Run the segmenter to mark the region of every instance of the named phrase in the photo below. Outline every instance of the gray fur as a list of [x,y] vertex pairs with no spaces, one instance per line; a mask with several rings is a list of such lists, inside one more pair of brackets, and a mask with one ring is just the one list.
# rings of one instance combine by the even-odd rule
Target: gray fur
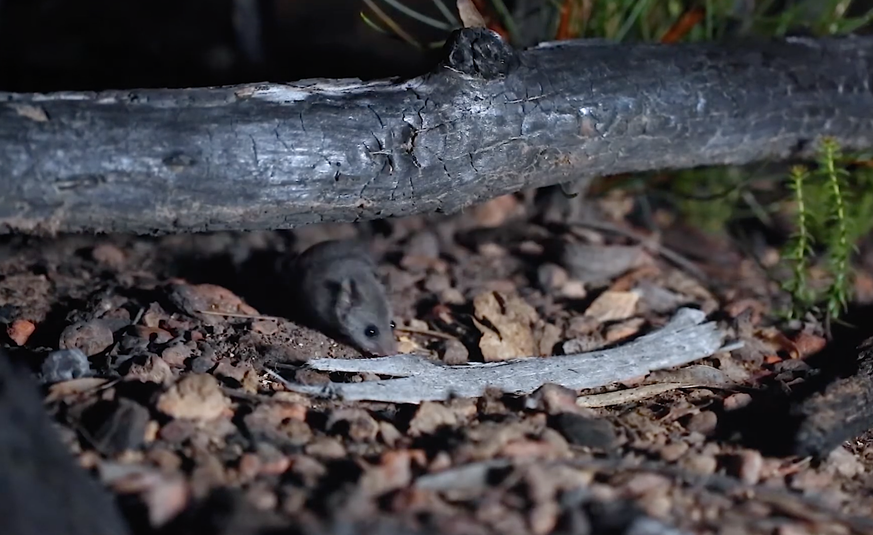
[[[389,355],[396,353],[396,343],[391,325],[392,311],[385,289],[375,272],[376,266],[365,245],[357,240],[332,240],[313,245],[296,258],[293,283],[297,286],[300,303],[319,326],[340,336],[361,351],[375,355]],[[374,327],[379,332],[374,336],[368,336],[367,331]]]

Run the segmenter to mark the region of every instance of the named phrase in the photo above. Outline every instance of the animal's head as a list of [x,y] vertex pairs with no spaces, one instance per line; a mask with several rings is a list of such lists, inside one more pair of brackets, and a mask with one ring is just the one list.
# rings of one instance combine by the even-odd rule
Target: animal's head
[[346,277],[336,287],[335,311],[341,333],[345,337],[359,349],[373,355],[390,355],[396,353],[397,346],[393,331],[394,327],[391,308],[381,284],[373,277],[362,273],[360,277]]

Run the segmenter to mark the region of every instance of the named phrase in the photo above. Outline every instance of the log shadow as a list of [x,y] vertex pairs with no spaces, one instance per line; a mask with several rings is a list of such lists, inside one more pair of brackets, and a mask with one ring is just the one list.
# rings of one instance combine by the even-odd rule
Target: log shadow
[[[792,387],[790,392],[769,388],[753,396],[753,401],[745,407],[720,414],[716,437],[723,440],[732,440],[770,456],[808,455],[819,457],[827,454],[834,448],[873,427],[873,420],[861,414],[851,427],[847,425],[853,414],[834,414],[835,418],[821,427],[821,422],[811,424],[810,417],[817,415],[820,400],[815,400],[827,389],[842,381],[851,380],[864,389],[870,389],[868,396],[873,395],[873,377],[867,377],[867,372],[858,366],[859,346],[872,334],[869,321],[873,306],[851,308],[844,318],[846,323],[857,327],[834,325],[833,341],[818,353],[806,359],[813,372],[802,384]],[[810,425],[815,428],[814,436],[810,435]],[[846,400],[845,407],[851,406],[851,400]]]

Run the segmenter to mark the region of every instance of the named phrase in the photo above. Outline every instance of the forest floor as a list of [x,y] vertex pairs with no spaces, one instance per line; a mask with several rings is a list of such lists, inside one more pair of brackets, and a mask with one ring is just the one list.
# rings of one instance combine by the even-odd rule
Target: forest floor
[[[820,326],[800,324],[790,331],[775,329],[771,320],[784,303],[775,298],[778,287],[761,268],[778,260],[778,249],[762,239],[743,251],[729,238],[685,227],[656,211],[651,218],[664,230],[656,235],[635,227],[645,244],[608,228],[629,230],[634,201],[618,194],[591,201],[553,197],[537,205],[519,195],[502,197],[455,216],[406,218],[370,224],[315,226],[294,231],[146,237],[116,236],[9,237],[0,246],[0,319],[5,325],[1,343],[39,372],[47,355],[75,360],[76,353],[52,353],[77,348],[89,357],[88,367],[45,387],[46,403],[65,442],[87,468],[113,490],[138,534],[196,527],[199,533],[253,533],[265,527],[359,525],[343,533],[410,533],[526,535],[604,533],[826,534],[873,533],[873,434],[842,445],[824,459],[799,458],[753,447],[761,429],[779,428],[779,413],[748,411],[757,400],[784,397],[815,374],[814,359],[827,345]],[[275,374],[302,384],[375,379],[364,375],[327,375],[304,366],[314,357],[361,358],[360,353],[296,322],[276,260],[326,238],[359,236],[371,242],[393,306],[400,349],[451,364],[558,355],[620,345],[664,324],[680,306],[700,308],[743,347],[686,366],[579,393],[549,384],[530,394],[490,392],[479,398],[409,404],[350,402],[289,392]],[[584,408],[575,399],[679,378],[716,386],[676,389]],[[873,268],[861,266],[856,283],[858,304],[873,302]],[[869,335],[869,322],[841,341],[847,359],[853,358],[853,346]],[[573,211],[596,215],[600,225],[570,224]]]

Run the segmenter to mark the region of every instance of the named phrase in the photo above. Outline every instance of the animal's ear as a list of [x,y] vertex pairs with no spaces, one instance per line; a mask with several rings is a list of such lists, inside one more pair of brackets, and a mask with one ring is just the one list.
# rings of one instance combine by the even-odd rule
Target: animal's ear
[[354,304],[360,300],[359,291],[356,282],[350,278],[346,278],[338,283],[336,293],[336,309],[339,317],[343,317],[353,308]]

